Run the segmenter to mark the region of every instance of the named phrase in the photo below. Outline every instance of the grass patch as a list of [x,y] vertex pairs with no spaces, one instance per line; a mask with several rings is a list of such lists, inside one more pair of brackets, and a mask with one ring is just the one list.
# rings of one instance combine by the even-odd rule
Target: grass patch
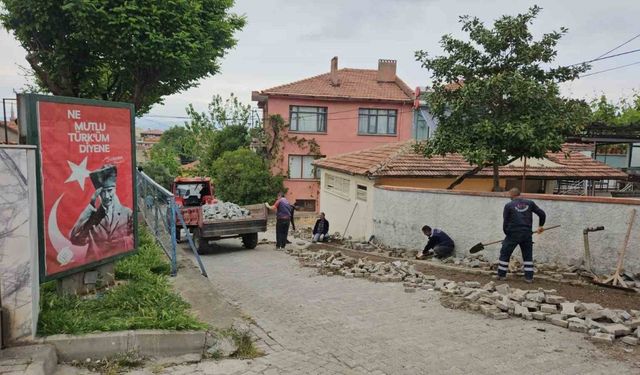
[[189,311],[190,305],[172,291],[168,278],[170,267],[167,259],[162,250],[145,228],[141,227],[139,249],[136,254],[118,261],[115,268],[116,278],[126,282],[89,297],[67,295],[61,296],[57,294],[55,281],[43,284],[41,288],[41,308],[38,331],[40,335],[63,334],[77,334],[104,331],[114,331],[134,329],[156,329],[179,330],[206,329],[207,325],[198,321]]
[[251,359],[259,357],[265,355],[255,345],[250,334],[247,332],[240,332],[233,330],[231,332],[231,336],[238,348],[236,352],[232,356],[233,358],[244,359]]

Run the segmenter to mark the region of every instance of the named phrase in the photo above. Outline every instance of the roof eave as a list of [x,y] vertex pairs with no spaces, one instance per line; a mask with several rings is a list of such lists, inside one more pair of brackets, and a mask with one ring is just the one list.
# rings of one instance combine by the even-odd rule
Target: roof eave
[[268,99],[270,97],[283,97],[297,99],[315,99],[333,101],[356,101],[379,102],[391,102],[405,104],[412,104],[414,100],[409,98],[405,99],[377,98],[366,97],[336,96],[319,95],[305,94],[294,94],[280,93],[260,92],[259,95],[261,95]]

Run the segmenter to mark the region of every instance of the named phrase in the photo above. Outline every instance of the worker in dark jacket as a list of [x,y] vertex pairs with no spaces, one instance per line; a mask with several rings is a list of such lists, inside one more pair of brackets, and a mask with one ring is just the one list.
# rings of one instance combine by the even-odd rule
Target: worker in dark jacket
[[317,241],[323,242],[327,239],[327,235],[329,231],[329,222],[326,220],[324,212],[321,212],[319,218],[316,222],[313,229],[313,237],[312,242],[319,242]]
[[501,248],[498,269],[498,279],[503,280],[506,276],[511,256],[516,246],[520,247],[522,255],[525,281],[529,282],[533,282],[534,269],[533,264],[532,234],[533,214],[536,214],[539,218],[539,226],[536,233],[543,233],[546,219],[546,213],[541,209],[532,201],[520,197],[520,189],[514,188],[508,192],[511,201],[505,205],[503,212],[503,230],[506,236]]
[[442,230],[426,225],[422,227],[422,231],[429,239],[422,253],[418,258],[422,259],[427,257],[434,256],[439,259],[447,258],[452,255],[455,247],[454,241]]

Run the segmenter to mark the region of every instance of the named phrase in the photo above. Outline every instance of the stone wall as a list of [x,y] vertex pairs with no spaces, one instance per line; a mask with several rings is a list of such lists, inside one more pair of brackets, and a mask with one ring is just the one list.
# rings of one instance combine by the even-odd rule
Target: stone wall
[[[440,228],[447,232],[456,242],[456,256],[468,255],[468,249],[479,242],[487,242],[503,238],[502,225],[503,206],[509,201],[505,196],[497,193],[463,192],[378,186],[374,190],[374,204],[373,220],[375,237],[385,245],[416,250],[424,247],[426,238],[419,229],[424,225]],[[631,208],[638,209],[625,259],[625,269],[633,273],[640,273],[640,200],[630,199],[544,195],[525,195],[534,200],[547,214],[547,227],[561,223],[562,227],[534,237],[534,257],[535,261],[556,262],[567,266],[582,262],[584,251],[582,230],[586,227],[604,225],[605,231],[589,233],[593,270],[602,273],[612,273],[616,265],[620,248],[625,236]],[[494,261],[499,255],[500,245],[491,245],[485,251],[485,256]],[[514,254],[520,254],[518,248]]]
[[7,318],[3,325],[3,334],[8,344],[29,341],[36,335],[39,296],[36,207],[35,194],[35,149],[27,146],[0,146],[0,288],[0,299]]

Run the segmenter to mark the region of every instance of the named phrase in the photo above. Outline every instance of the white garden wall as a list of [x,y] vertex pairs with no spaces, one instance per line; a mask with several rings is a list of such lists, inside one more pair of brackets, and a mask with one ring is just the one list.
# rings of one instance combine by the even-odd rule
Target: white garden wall
[[[376,238],[387,246],[411,249],[423,249],[426,239],[419,229],[425,224],[442,229],[452,237],[456,244],[456,256],[468,255],[468,249],[478,242],[486,242],[503,238],[502,225],[503,206],[509,201],[504,195],[493,193],[457,192],[452,191],[378,186],[374,189],[373,232]],[[626,233],[630,210],[634,208],[638,209],[625,259],[625,269],[633,273],[640,273],[640,200],[630,199],[587,197],[575,197],[533,194],[525,196],[534,200],[547,214],[547,226],[559,224],[563,227],[534,236],[534,257],[535,261],[554,262],[567,265],[578,264],[583,260],[583,228],[591,226],[605,225],[605,231],[590,233],[590,245],[594,270],[601,273],[611,273],[615,268],[620,248]],[[485,250],[485,255],[494,261],[499,255],[500,245],[492,245]],[[537,217],[534,222],[537,227]],[[518,248],[514,254],[519,254]]]

